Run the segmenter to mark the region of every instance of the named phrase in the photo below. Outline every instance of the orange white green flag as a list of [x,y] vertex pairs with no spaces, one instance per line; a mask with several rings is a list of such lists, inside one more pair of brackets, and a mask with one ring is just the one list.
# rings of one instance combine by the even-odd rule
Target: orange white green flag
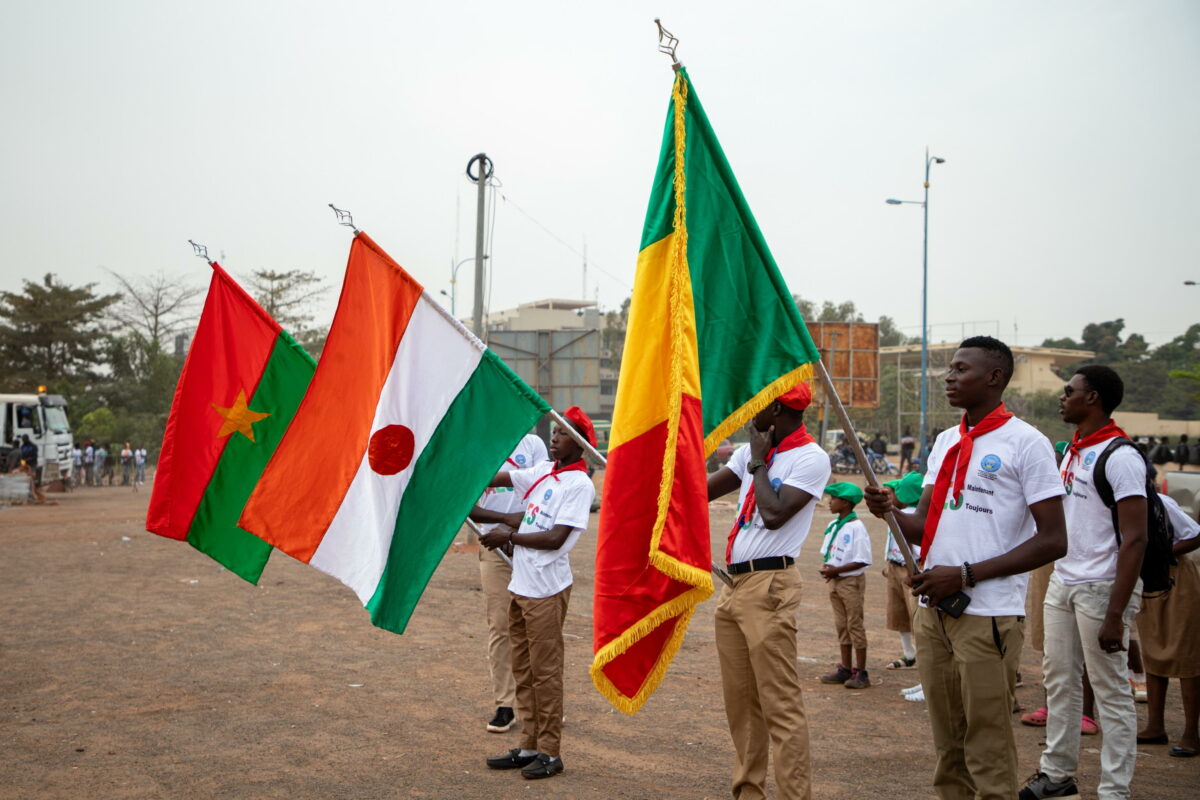
[[612,423],[597,546],[594,598],[594,684],[620,711],[635,713],[657,688],[680,645],[696,605],[713,593],[705,459],[722,440],[781,394],[810,377],[818,353],[683,68],[676,72],[660,156],[644,227]]
[[426,293],[422,286],[363,232],[352,240],[341,298],[316,372],[295,417],[242,512],[240,526],[292,556],[334,576],[354,590],[378,627],[402,634],[427,582],[474,504],[517,443],[548,409],[547,404],[498,358]]

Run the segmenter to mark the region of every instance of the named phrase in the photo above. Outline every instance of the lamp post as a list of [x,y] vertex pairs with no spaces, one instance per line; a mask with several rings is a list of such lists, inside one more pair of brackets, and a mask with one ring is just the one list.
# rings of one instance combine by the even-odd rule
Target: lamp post
[[928,336],[927,303],[928,297],[928,206],[931,165],[944,163],[946,159],[930,156],[928,146],[925,153],[924,176],[924,201],[905,201],[889,198],[885,202],[890,205],[914,204],[922,206],[924,214],[922,277],[922,299],[921,370],[919,438],[920,469],[923,474],[926,469],[927,448]]
[[[451,302],[451,315],[456,317],[456,277],[458,269],[466,263],[474,261],[476,257],[470,257],[460,261],[455,264],[452,263],[450,284],[451,288],[450,296]],[[487,256],[483,257],[486,261]]]

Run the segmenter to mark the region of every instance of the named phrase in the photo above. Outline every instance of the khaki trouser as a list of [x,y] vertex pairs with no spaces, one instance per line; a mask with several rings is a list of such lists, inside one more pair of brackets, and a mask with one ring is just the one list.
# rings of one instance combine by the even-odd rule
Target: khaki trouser
[[517,710],[522,722],[521,748],[537,751],[553,757],[559,757],[563,711],[563,682],[564,648],[562,632],[572,587],[545,598],[529,598],[510,593],[509,617],[512,654],[512,668],[516,683]]
[[886,607],[886,629],[902,633],[912,633],[912,616],[916,607],[916,599],[912,594],[912,589],[903,582],[909,574],[909,569],[904,565],[888,561],[883,571],[886,581],[887,602]]
[[495,706],[515,707],[516,684],[513,677],[508,614],[511,597],[508,588],[511,578],[511,568],[497,552],[480,546],[479,551],[479,565],[482,590],[485,598],[485,609],[488,628],[488,656]]
[[1026,601],[1028,640],[1033,649],[1040,652],[1044,651],[1044,604],[1051,575],[1054,569],[1054,562],[1050,562],[1030,572]]
[[867,638],[863,621],[863,611],[865,591],[865,573],[855,576],[836,578],[829,581],[830,591],[830,599],[833,610],[834,622],[840,645],[863,650],[867,649]]
[[808,729],[796,667],[797,612],[800,604],[801,582],[796,568],[743,574],[732,577],[733,586],[723,588],[715,614],[715,628],[726,714],[735,751],[732,793],[737,800],[759,800],[766,797],[765,786],[768,761],[768,735],[773,754],[777,792],[779,800],[809,800],[811,774]]
[[918,608],[913,621],[919,674],[924,688],[937,758],[933,786],[940,800],[1012,800],[1018,794],[1017,756],[1011,718],[1016,676],[1023,639],[1023,621],[1017,616],[988,617],[965,614],[956,620],[934,609]]

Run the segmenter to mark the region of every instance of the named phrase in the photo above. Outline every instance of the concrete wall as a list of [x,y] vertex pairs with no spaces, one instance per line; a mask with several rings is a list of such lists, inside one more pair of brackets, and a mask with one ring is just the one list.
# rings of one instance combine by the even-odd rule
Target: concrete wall
[[1180,435],[1185,434],[1193,441],[1200,438],[1200,420],[1169,420],[1160,419],[1158,413],[1140,412],[1126,412],[1118,410],[1113,415],[1114,421],[1131,436],[1152,436],[1156,437],[1169,436],[1174,443]]

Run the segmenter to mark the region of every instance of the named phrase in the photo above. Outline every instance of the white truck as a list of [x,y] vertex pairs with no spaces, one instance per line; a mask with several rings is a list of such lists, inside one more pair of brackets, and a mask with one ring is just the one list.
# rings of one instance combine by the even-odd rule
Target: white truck
[[1200,471],[1164,471],[1160,491],[1175,500],[1185,512],[1194,519],[1200,519]]
[[15,448],[19,453],[23,436],[27,435],[38,451],[38,468],[43,486],[49,486],[59,480],[69,480],[73,469],[72,453],[73,443],[65,399],[61,396],[48,394],[43,391],[36,394],[0,394],[0,466],[10,462],[10,451]]

